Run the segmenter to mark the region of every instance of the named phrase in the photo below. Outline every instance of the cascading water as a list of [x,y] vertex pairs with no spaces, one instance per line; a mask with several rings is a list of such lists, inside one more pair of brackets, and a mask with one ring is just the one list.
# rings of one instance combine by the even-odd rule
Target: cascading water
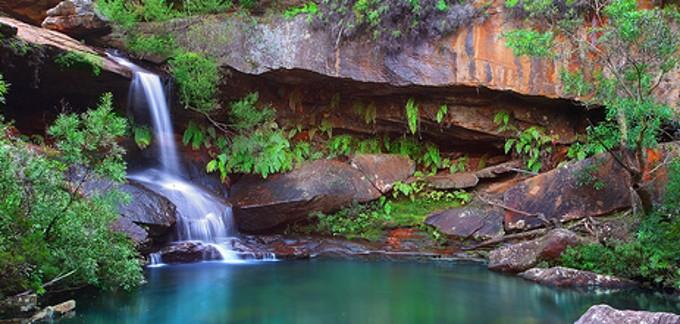
[[[135,103],[142,103],[148,110],[153,131],[155,149],[157,150],[158,166],[149,168],[130,174],[128,178],[139,182],[169,199],[176,207],[178,217],[176,228],[177,241],[200,241],[214,247],[224,261],[229,262],[241,262],[237,254],[227,248],[234,238],[231,207],[224,203],[217,197],[205,190],[185,180],[185,174],[175,142],[167,101],[162,83],[158,75],[149,72],[123,58],[110,56],[120,64],[130,68],[135,75],[129,91],[131,106]],[[153,255],[152,262],[158,263],[160,259],[158,255]]]

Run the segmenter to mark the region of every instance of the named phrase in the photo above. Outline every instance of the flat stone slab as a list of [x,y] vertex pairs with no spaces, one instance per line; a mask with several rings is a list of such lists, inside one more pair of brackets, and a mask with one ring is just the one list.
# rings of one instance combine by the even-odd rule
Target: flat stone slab
[[425,224],[436,227],[442,233],[458,239],[464,239],[473,238],[478,240],[482,240],[500,236],[503,234],[503,215],[502,210],[495,208],[476,206],[463,206],[465,207],[454,208],[434,213],[427,217]]
[[474,173],[470,172],[459,172],[461,173],[447,174],[440,174],[426,177],[425,180],[429,187],[442,190],[459,189],[463,189],[472,188],[476,186],[479,182],[479,178]]

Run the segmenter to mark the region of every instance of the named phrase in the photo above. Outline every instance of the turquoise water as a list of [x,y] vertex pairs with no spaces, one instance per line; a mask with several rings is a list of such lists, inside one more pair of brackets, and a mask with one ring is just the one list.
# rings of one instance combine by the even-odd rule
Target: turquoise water
[[148,284],[132,293],[80,295],[76,316],[62,322],[69,323],[371,323],[571,323],[593,304],[606,303],[618,308],[639,309],[680,313],[680,298],[651,292],[633,291],[614,293],[583,292],[543,287],[518,278],[490,272],[483,265],[460,262],[432,262],[426,263],[404,262],[323,261],[317,260],[231,265],[216,263],[201,263],[147,269]]

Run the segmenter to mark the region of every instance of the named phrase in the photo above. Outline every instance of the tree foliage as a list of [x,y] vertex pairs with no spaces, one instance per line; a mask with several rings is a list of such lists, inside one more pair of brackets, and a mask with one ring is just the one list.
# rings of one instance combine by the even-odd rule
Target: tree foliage
[[175,56],[170,62],[171,71],[176,81],[179,93],[180,99],[186,108],[194,109],[200,112],[207,113],[213,110],[217,107],[217,103],[216,98],[219,79],[219,71],[216,63],[211,59],[197,53],[189,52],[182,52]]
[[61,115],[49,131],[55,148],[44,147],[40,149],[33,145],[10,135],[9,126],[3,122],[0,126],[0,163],[4,166],[0,172],[0,296],[6,296],[26,290],[43,291],[42,284],[61,276],[65,277],[57,284],[63,287],[76,287],[89,284],[105,288],[129,288],[138,285],[142,278],[141,269],[135,249],[129,239],[110,230],[110,224],[118,217],[117,206],[124,197],[114,191],[104,192],[86,197],[80,192],[82,182],[91,175],[86,171],[84,175],[66,178],[65,173],[70,166],[77,165],[84,170],[92,170],[99,175],[121,180],[124,175],[125,166],[122,157],[123,151],[115,140],[126,133],[126,120],[112,114],[110,95],[105,95],[97,108],[80,115]]
[[[578,67],[561,71],[564,92],[579,97],[586,107],[604,107],[607,113],[604,122],[591,126],[588,130],[586,139],[570,152],[572,156],[583,157],[588,154],[609,151],[615,159],[630,175],[633,180],[634,198],[647,213],[652,210],[652,201],[648,183],[644,179],[645,174],[655,167],[648,164],[647,151],[656,147],[662,124],[676,118],[672,108],[658,94],[659,86],[666,75],[677,68],[679,60],[680,36],[677,26],[677,10],[671,7],[667,8],[639,9],[635,0],[613,0],[606,2],[595,1],[580,3],[581,7],[589,4],[588,10],[596,21],[582,33],[584,22],[577,10],[569,10],[563,14],[553,16],[561,19],[549,20],[550,28],[543,33],[553,33],[564,37],[566,46],[557,50],[565,59],[576,53],[580,53],[581,63]],[[519,54],[542,56],[546,53],[554,53],[556,44],[538,41],[536,30],[515,30],[506,41]],[[510,5],[520,6],[535,17],[541,11],[558,6],[559,2],[546,1],[543,6],[530,7],[525,3],[510,2]],[[529,3],[541,2],[537,0]]]

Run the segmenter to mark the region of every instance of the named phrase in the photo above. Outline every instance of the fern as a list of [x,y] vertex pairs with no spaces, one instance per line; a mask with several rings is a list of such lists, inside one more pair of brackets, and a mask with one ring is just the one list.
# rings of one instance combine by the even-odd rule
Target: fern
[[418,129],[419,115],[419,108],[413,98],[407,100],[405,108],[407,121],[409,130],[410,130],[411,134],[416,134]]
[[439,124],[441,124],[448,113],[448,107],[446,104],[442,104],[439,108],[435,117],[436,122]]
[[352,136],[348,135],[339,135],[341,136],[334,137],[329,140],[327,145],[329,152],[329,157],[331,158],[343,156],[350,156],[353,150],[354,140]]
[[144,149],[148,147],[151,143],[152,139],[152,133],[150,129],[146,126],[138,126],[133,128],[134,136],[134,140],[136,144],[140,149]]

